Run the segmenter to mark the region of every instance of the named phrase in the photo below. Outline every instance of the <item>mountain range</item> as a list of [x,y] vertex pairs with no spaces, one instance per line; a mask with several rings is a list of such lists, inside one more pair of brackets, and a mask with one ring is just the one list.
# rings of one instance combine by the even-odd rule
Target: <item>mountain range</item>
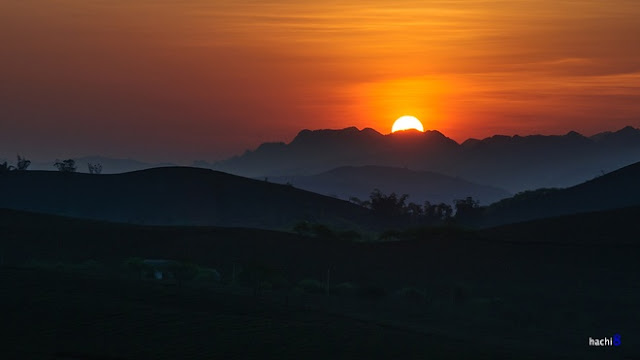
[[640,160],[640,130],[629,126],[614,132],[604,132],[588,137],[573,131],[563,135],[549,135],[511,136],[497,135],[483,139],[472,139],[459,143],[434,130],[422,132],[405,131],[384,135],[370,128],[360,130],[354,127],[337,130],[303,130],[289,143],[264,143],[254,150],[249,150],[239,156],[213,163],[199,162],[199,166],[208,167],[221,171],[248,177],[287,177],[316,175],[339,167],[350,166],[380,166],[405,168],[417,171],[431,171],[477,183],[501,188],[513,193],[545,187],[569,187]]

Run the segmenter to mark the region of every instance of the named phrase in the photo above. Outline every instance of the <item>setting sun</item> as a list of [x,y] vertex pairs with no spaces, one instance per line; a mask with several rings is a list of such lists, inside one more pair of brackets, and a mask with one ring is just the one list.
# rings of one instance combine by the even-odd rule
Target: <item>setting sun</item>
[[422,123],[414,116],[402,116],[395,121],[392,127],[392,133],[399,131],[414,129],[423,132],[424,130]]

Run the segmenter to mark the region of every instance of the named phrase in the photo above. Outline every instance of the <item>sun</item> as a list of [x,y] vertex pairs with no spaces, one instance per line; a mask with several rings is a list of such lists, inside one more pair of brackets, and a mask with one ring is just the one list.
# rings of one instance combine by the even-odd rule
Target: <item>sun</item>
[[392,133],[399,131],[414,129],[419,131],[424,132],[424,128],[422,124],[416,117],[412,116],[402,116],[397,119],[394,123],[392,127]]

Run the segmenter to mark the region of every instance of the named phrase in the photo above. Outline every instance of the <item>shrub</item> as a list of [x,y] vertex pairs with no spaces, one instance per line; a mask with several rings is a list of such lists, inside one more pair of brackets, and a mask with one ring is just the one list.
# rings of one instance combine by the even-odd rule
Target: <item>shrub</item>
[[17,155],[17,161],[16,170],[23,171],[27,170],[30,165],[31,165],[31,161],[19,155]]
[[76,166],[75,160],[71,159],[61,160],[57,159],[54,164],[54,168],[55,167],[61,172],[68,172],[66,173],[72,172],[76,172],[77,169]]

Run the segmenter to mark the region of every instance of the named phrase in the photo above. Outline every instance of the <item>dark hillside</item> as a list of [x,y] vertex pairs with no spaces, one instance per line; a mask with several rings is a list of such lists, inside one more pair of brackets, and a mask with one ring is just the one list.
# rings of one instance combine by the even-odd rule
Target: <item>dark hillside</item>
[[303,220],[322,223],[339,228],[358,228],[367,222],[365,210],[347,202],[282,185],[244,178],[206,169],[175,167],[171,168],[158,168],[122,174],[96,175],[38,171],[11,172],[0,175],[0,188],[4,189],[0,202],[0,207],[92,219],[129,223],[155,225],[186,225],[244,227],[278,229],[289,229],[295,224]]
[[[265,230],[200,227],[159,227],[106,223],[0,210],[0,260],[3,265],[53,264],[55,269],[66,269],[68,264],[100,264],[117,270],[127,258],[175,259],[218,269],[225,284],[237,268],[241,276],[245,269],[266,269],[282,278],[282,288],[262,294],[265,299],[362,320],[367,327],[373,324],[463,341],[461,349],[473,346],[502,351],[478,357],[507,358],[616,358],[584,346],[588,336],[603,336],[619,332],[630,344],[619,351],[631,357],[640,354],[631,341],[638,336],[636,304],[640,301],[637,226],[629,223],[640,211],[636,208],[599,214],[585,214],[476,232],[451,229],[425,229],[413,232],[412,240],[374,243],[353,243]],[[64,323],[56,317],[60,310],[66,325],[60,325],[67,335],[109,337],[123,346],[108,354],[129,358],[142,349],[121,340],[119,327],[133,327],[129,336],[159,338],[165,325],[185,322],[185,329],[215,330],[191,319],[228,314],[230,318],[211,318],[227,341],[237,341],[250,352],[264,345],[243,342],[253,329],[279,332],[289,325],[292,309],[279,312],[245,304],[248,298],[236,299],[232,288],[221,286],[217,298],[189,290],[168,294],[143,288],[114,280],[104,289],[100,282],[77,282],[52,273],[23,276],[9,273],[2,282],[12,289],[12,297],[3,297],[16,323],[28,323],[43,334],[38,343],[59,351],[87,352],[87,347],[73,348],[72,336],[52,347],[51,325]],[[331,324],[311,322],[303,333],[315,331],[313,341],[337,346],[336,351],[368,352],[359,348],[369,335],[348,345],[337,340],[328,329],[348,329],[351,325],[326,320]],[[315,279],[323,285],[330,270],[332,285],[352,283],[359,293],[349,296],[333,290],[331,294],[300,294],[296,287],[303,279]],[[415,358],[416,352],[424,351],[436,358],[470,358],[468,353],[454,351],[447,347],[433,347],[428,351],[411,347],[402,358]],[[285,331],[296,354],[307,354],[304,339]],[[181,343],[187,338],[172,332],[171,344],[203,353],[201,345],[190,347]],[[405,346],[401,339],[389,334],[389,349]],[[26,329],[20,326],[14,333],[19,344],[26,342]],[[589,221],[585,231],[576,228],[580,242],[571,236],[571,230]],[[38,311],[30,321],[24,307],[30,304]],[[89,302],[92,309],[108,306],[102,310],[84,310]],[[75,312],[78,321],[66,321]],[[161,316],[172,308],[170,319]],[[93,291],[104,299],[92,297]],[[226,348],[229,354],[239,350]],[[193,318],[190,313],[201,308]],[[269,338],[272,344],[282,341]],[[380,352],[382,359],[389,353]]]
[[640,162],[625,167],[581,184],[565,189],[550,189],[525,192],[493,204],[487,208],[482,224],[484,226],[492,226],[525,221],[533,219],[552,217],[571,214],[615,209],[636,206],[640,206]]

